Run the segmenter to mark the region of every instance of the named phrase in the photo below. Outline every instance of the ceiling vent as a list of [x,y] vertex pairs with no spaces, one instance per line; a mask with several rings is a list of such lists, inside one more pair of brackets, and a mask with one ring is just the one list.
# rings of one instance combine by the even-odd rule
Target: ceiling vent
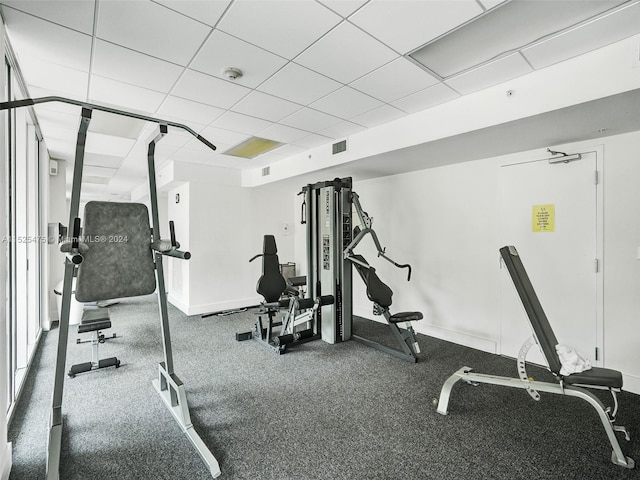
[[346,139],[345,140],[335,143],[332,146],[332,154],[337,154],[346,151],[347,148]]

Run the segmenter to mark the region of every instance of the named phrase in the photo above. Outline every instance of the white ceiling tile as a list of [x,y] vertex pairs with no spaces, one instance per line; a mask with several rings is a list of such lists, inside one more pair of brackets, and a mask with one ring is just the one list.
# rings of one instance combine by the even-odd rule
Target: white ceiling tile
[[168,96],[161,106],[157,111],[158,115],[164,118],[173,117],[179,120],[193,122],[204,125],[208,125],[225,112],[222,109],[173,96]]
[[450,87],[442,83],[440,83],[403,98],[396,101],[392,102],[393,105],[402,110],[409,113],[414,113],[454,99],[460,97],[460,94],[451,89]]
[[[256,162],[262,166],[266,166],[270,164],[275,163],[286,158],[284,155],[277,154],[278,150],[274,150],[265,153],[253,159],[252,158],[252,162]],[[257,165],[251,165],[255,167]]]
[[87,89],[89,78],[89,74],[83,71],[70,68],[36,59],[27,61],[21,63],[21,70],[28,85],[50,89],[62,93],[64,96],[76,99],[86,100]]
[[8,35],[15,50],[21,65],[27,60],[44,59],[49,62],[88,72],[90,67],[91,41],[90,36],[37,18],[9,8],[3,8],[3,14],[7,27]]
[[405,54],[480,14],[484,11],[475,0],[432,0],[426,1],[404,0],[372,0],[352,16],[349,20],[400,53]]
[[344,22],[337,27],[305,51],[295,59],[297,63],[343,83],[349,83],[389,62],[398,56],[395,52],[348,22]]
[[346,18],[363,5],[369,0],[317,0],[326,6],[343,17]]
[[365,127],[356,124],[348,121],[344,121],[325,129],[320,131],[319,133],[325,136],[335,139],[346,137],[352,135],[361,131],[365,130]]
[[58,0],[54,1],[48,0],[2,0],[2,4],[60,25],[91,35],[93,30],[94,10],[95,6],[93,2],[88,1],[84,2],[79,2],[76,0]]
[[276,122],[303,107],[301,105],[285,100],[258,91],[254,91],[237,103],[232,109],[233,111],[260,118]]
[[172,155],[172,160],[176,161],[192,163],[202,163],[206,164],[213,163],[213,160],[220,155],[213,150],[206,148],[201,148],[195,144],[188,144]]
[[245,96],[252,91],[248,88],[238,85],[192,70],[187,70],[171,92],[173,95],[225,109],[228,109]]
[[83,176],[100,177],[105,177],[110,178],[116,173],[117,169],[115,168],[110,168],[101,166],[85,165],[83,167]]
[[[212,152],[215,155],[220,155],[234,145],[225,142],[217,141],[215,142],[216,150],[212,150],[196,138],[192,138],[185,146],[184,144],[184,150],[191,151],[201,151],[207,153],[209,156]],[[250,136],[245,136],[245,138],[250,138]]]
[[235,112],[227,111],[212,124],[212,126],[223,129],[246,134],[253,135],[259,131],[263,130],[272,124],[271,122],[241,114]]
[[259,90],[284,98],[303,105],[307,105],[312,102],[341,87],[342,84],[325,76],[312,71],[306,68],[291,62],[258,87]]
[[[210,126],[201,131],[201,135],[218,147],[221,144],[234,146],[242,142],[250,137],[250,134],[245,134]],[[221,150],[220,146],[217,150]]]
[[293,58],[336,25],[341,21],[341,17],[337,15],[313,0],[275,0],[260,2],[253,0],[236,0],[217,27],[221,30],[289,59]]
[[282,120],[279,123],[296,128],[313,132],[327,128],[340,122],[341,119],[313,109],[305,107]]
[[73,161],[75,153],[75,143],[66,142],[66,141],[53,138],[49,138],[45,137],[45,141],[44,142],[51,159],[58,160],[63,160],[69,162]]
[[309,132],[278,124],[274,124],[262,131],[258,132],[257,136],[285,143],[296,143],[294,141],[309,135]]
[[445,83],[463,95],[471,93],[509,80],[531,72],[532,69],[519,52],[515,53],[462,74],[447,79]]
[[389,105],[384,105],[373,110],[352,118],[352,121],[358,124],[363,125],[369,128],[397,119],[406,115],[406,113]]
[[201,0],[155,0],[156,2],[201,22],[205,23],[210,26],[215,26],[226,9],[232,0],[209,0],[205,1]]
[[77,130],[79,126],[80,116],[79,118],[80,109],[77,114],[75,113],[69,113],[43,108],[41,108],[48,104],[41,104],[34,107],[39,124],[43,129],[50,125],[71,130]]
[[296,145],[286,144],[274,150],[274,153],[286,157],[284,158],[306,151],[308,147],[304,147]]
[[287,60],[263,49],[220,31],[215,30],[205,43],[192,63],[190,68],[224,79],[223,70],[228,67],[234,67],[240,69],[244,74],[233,82],[248,87],[256,87],[287,63]]
[[212,29],[201,23],[186,17],[163,6],[149,1],[102,1],[100,5],[97,26],[97,37],[183,66],[189,63],[200,46]]
[[[75,117],[79,120],[81,113],[81,108],[82,107],[60,102],[55,101],[51,102],[41,103],[34,106],[37,113],[41,110],[56,113],[60,113]],[[56,91],[34,86],[30,86],[29,89],[31,97],[35,98],[51,96],[59,96],[59,92]]]
[[307,135],[308,136],[298,140],[294,143],[297,145],[308,148],[312,148],[317,146],[324,145],[330,143],[333,139],[322,135],[314,134]]
[[97,103],[108,103],[124,110],[129,110],[133,109],[148,114],[154,113],[158,108],[166,95],[158,92],[127,84],[95,75],[92,74],[89,95],[90,101]]
[[94,110],[91,118],[88,131],[109,135],[133,139],[137,139],[147,122],[130,117],[126,117],[98,110]]
[[507,0],[477,0],[488,10],[500,4],[505,2]]
[[352,88],[346,86],[330,94],[311,104],[310,107],[344,119],[348,119],[374,109],[382,105],[382,102]]
[[108,78],[162,92],[168,93],[171,89],[183,71],[183,67],[167,62],[100,40],[95,40],[92,73]]
[[435,84],[439,82],[437,79],[410,61],[401,57],[351,83],[350,86],[385,102],[390,102],[418,91]]
[[91,165],[92,166],[100,166],[100,167],[117,169],[121,164],[124,158],[120,156],[105,155],[96,153],[87,152],[85,153],[84,162],[85,166]]
[[96,153],[103,155],[121,157],[125,157],[133,147],[136,142],[132,139],[89,132],[87,135],[85,152]]
[[590,22],[526,49],[522,50],[523,54],[536,70],[610,44],[636,34],[640,32],[640,3],[634,3],[601,18]]
[[49,139],[53,139],[61,141],[67,143],[71,145],[75,145],[77,138],[78,130],[77,126],[74,128],[65,128],[55,124],[45,123],[41,126],[43,134]]

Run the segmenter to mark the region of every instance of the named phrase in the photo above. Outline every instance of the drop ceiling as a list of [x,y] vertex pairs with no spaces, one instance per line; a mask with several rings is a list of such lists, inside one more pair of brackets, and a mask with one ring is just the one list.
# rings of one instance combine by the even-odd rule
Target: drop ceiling
[[[406,0],[205,0],[0,0],[2,15],[30,97],[55,95],[114,107],[185,124],[219,147],[214,153],[186,133],[172,129],[157,147],[157,160],[160,167],[173,160],[240,169],[262,167],[323,144],[330,144],[362,131],[503,82],[640,33],[640,2],[636,0],[557,0],[553,2],[542,0]],[[488,15],[521,2],[547,9],[551,3],[565,9],[584,2],[586,15],[554,25],[554,34],[520,45],[514,45],[455,74],[443,77],[410,55],[472,25],[490,24]],[[90,198],[125,199],[145,178],[146,141],[153,126],[140,121],[101,114],[92,119],[87,145],[87,181],[92,182]],[[52,158],[72,161],[80,108],[57,104],[43,104],[35,107],[39,127]],[[282,146],[251,160],[221,153],[254,136],[281,142]],[[474,43],[499,44],[500,31],[473,28]],[[226,67],[239,68],[244,75],[232,81],[223,74]],[[352,168],[367,168],[365,160]],[[519,28],[518,21],[508,27]]]

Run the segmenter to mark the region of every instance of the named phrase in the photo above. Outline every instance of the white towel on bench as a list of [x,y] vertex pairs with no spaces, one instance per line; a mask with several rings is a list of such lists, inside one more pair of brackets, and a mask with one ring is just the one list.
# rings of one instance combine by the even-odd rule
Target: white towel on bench
[[560,372],[561,375],[566,376],[571,374],[578,373],[591,369],[591,362],[581,354],[571,347],[559,344],[555,346],[562,366]]

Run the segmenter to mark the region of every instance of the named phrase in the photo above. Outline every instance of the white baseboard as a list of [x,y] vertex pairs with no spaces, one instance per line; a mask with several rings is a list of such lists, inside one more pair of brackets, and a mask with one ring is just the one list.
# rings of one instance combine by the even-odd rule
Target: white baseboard
[[0,480],[8,480],[10,474],[12,463],[12,443],[6,443],[4,448],[0,449]]
[[629,392],[640,395],[640,378],[636,376],[625,374],[623,372],[623,390]]
[[261,304],[260,303],[263,299],[259,296],[230,300],[222,302],[217,302],[201,305],[189,305],[169,295],[168,298],[169,303],[170,303],[187,315],[200,315],[214,312],[218,312],[232,310]]

